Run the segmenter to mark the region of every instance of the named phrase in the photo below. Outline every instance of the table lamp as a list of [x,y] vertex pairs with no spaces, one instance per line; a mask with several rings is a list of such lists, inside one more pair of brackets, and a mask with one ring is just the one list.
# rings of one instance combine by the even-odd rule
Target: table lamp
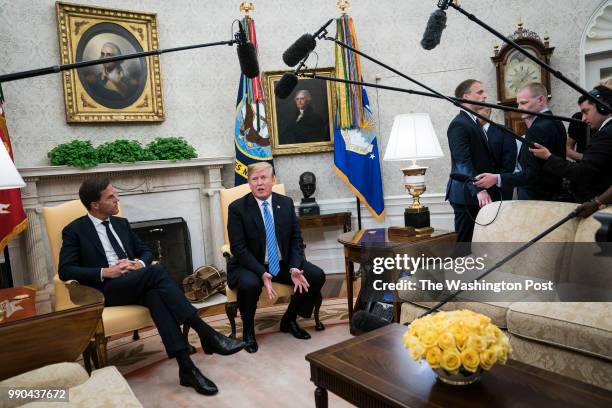
[[23,180],[19,174],[12,160],[9,155],[3,142],[0,139],[0,190],[16,188],[21,188],[25,186],[25,184]]
[[383,160],[388,161],[413,161],[410,166],[401,169],[404,175],[405,188],[413,198],[412,205],[404,210],[405,227],[414,227],[417,235],[431,234],[433,230],[430,225],[430,216],[428,208],[421,205],[419,196],[426,191],[425,179],[426,167],[418,165],[415,161],[444,157],[430,118],[428,113],[409,113],[395,116],[393,125]]

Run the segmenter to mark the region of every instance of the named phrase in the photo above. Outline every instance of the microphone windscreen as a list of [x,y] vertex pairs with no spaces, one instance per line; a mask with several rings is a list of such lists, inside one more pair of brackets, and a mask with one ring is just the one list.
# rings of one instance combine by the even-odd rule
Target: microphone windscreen
[[367,332],[375,330],[391,323],[372,314],[362,310],[361,310],[354,313],[351,322],[352,327],[357,330],[363,332]]
[[289,66],[293,67],[297,64],[311,52],[315,49],[316,45],[316,41],[314,37],[310,34],[304,34],[297,40],[283,53],[282,58],[285,63]]
[[257,52],[254,46],[251,42],[248,42],[244,44],[239,44],[237,47],[237,51],[240,67],[242,73],[249,78],[256,78],[259,74],[259,66],[257,56]]
[[284,74],[280,80],[276,83],[275,88],[275,95],[282,99],[286,99],[293,91],[297,85],[298,81],[297,75],[291,72]]
[[436,47],[440,42],[442,33],[446,25],[447,18],[446,13],[442,10],[439,9],[432,13],[429,19],[424,33],[421,42],[422,47],[426,50],[430,50]]

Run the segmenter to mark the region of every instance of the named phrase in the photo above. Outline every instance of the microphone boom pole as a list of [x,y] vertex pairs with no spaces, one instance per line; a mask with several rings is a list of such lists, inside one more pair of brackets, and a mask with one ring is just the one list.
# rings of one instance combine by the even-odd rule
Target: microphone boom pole
[[499,128],[505,130],[508,135],[531,148],[535,148],[535,144],[532,142],[518,135],[508,128],[489,119],[475,111],[463,106],[458,102],[449,97],[418,81],[390,66],[337,39],[328,36],[322,38],[333,42],[356,53],[357,54],[379,65],[429,91],[437,96],[450,102],[454,105],[469,112],[475,116],[491,124],[491,125]]
[[98,59],[48,67],[24,71],[10,74],[0,75],[0,83],[29,78],[68,70],[78,68],[86,67],[105,63],[125,60],[163,54],[178,51],[215,46],[222,45],[232,45],[239,42],[233,38],[232,40],[207,43],[164,49],[159,49]]
[[326,76],[321,76],[314,73],[299,73],[299,76],[327,81],[351,84],[394,91],[416,95],[440,99],[444,99],[449,98],[461,103],[469,103],[475,105],[508,111],[529,114],[535,116],[539,116],[562,121],[583,124],[585,123],[578,119],[525,110],[508,106],[494,104],[467,99],[459,98],[448,96],[444,97],[431,93],[403,88],[396,87],[372,83],[348,80]]
[[591,94],[586,90],[574,82],[565,77],[563,73],[555,69],[543,61],[531,54],[515,42],[502,34],[479,19],[473,14],[466,11],[460,6],[453,1],[445,0],[438,1],[438,7],[443,10],[447,9],[449,6],[466,16],[468,19],[476,23],[518,51],[531,60],[535,62],[552,74],[557,78],[578,92],[597,104],[611,112],[612,112],[612,107],[605,102]]

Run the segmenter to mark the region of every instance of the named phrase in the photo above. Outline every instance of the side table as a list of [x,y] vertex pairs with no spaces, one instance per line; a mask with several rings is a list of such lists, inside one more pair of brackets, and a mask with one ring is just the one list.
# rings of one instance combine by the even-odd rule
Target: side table
[[[430,252],[434,247],[447,248],[454,247],[457,237],[457,233],[440,230],[435,230],[431,235],[414,238],[409,241],[397,241],[389,239],[386,228],[379,228],[375,229],[363,229],[342,234],[337,240],[344,246],[345,268],[349,321],[351,321],[354,310],[352,283],[355,279],[354,263],[364,264],[376,257],[383,257],[394,256],[399,251],[419,257],[423,251]],[[394,321],[399,323],[400,305],[394,301]],[[361,290],[357,297],[357,308],[359,307]],[[350,333],[355,334],[352,329]]]
[[335,213],[317,215],[301,216],[298,217],[301,229],[332,226],[341,226],[344,233],[351,231],[351,219],[352,215],[351,212],[341,212]]

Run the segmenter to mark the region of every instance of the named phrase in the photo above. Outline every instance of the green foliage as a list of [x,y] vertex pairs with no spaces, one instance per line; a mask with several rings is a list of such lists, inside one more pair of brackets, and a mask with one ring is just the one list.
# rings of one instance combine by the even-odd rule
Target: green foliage
[[48,154],[48,156],[52,165],[67,165],[84,168],[88,168],[96,166],[99,163],[96,150],[95,150],[90,141],[73,140],[69,143],[59,145],[52,149]]
[[98,158],[100,163],[116,163],[142,161],[151,160],[155,160],[155,157],[147,150],[143,148],[139,142],[134,140],[119,139],[112,142],[101,144],[97,149]]
[[181,137],[168,137],[164,138],[157,138],[147,145],[147,150],[158,160],[184,160],[198,157],[197,156],[196,150]]
[[101,163],[116,163],[155,160],[185,160],[197,157],[196,150],[181,137],[168,137],[166,138],[157,138],[144,149],[138,141],[132,140],[120,139],[100,145],[97,149],[93,147],[90,141],[73,140],[69,143],[58,145],[47,154],[52,165],[67,165],[84,168],[93,167]]

